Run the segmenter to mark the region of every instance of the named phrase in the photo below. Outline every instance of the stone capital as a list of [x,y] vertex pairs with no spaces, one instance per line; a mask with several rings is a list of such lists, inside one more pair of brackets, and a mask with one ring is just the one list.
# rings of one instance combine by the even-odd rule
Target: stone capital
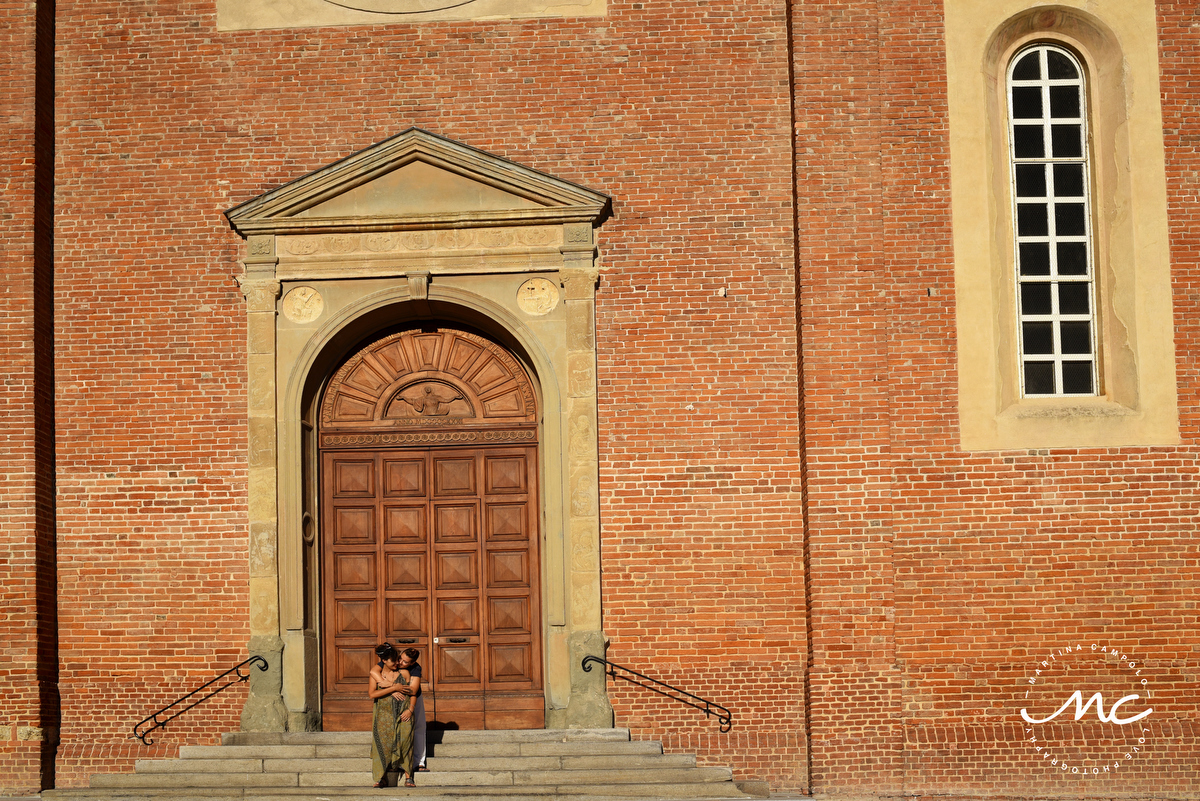
[[559,275],[564,291],[566,301],[594,300],[595,290],[599,277],[599,270],[592,268],[568,268],[559,271]]
[[276,303],[281,291],[281,283],[272,277],[266,278],[256,276],[252,273],[248,273],[237,279],[243,294],[246,299],[249,312],[260,312],[275,311]]

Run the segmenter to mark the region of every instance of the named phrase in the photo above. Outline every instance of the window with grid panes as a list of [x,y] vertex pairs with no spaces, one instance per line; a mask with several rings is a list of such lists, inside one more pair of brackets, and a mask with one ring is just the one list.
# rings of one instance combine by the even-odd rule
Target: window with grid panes
[[1015,213],[1017,302],[1020,344],[1020,373],[1023,396],[1095,395],[1099,393],[1094,279],[1090,209],[1087,116],[1084,74],[1078,59],[1064,48],[1043,44],[1024,49],[1013,58],[1008,74],[1010,141]]

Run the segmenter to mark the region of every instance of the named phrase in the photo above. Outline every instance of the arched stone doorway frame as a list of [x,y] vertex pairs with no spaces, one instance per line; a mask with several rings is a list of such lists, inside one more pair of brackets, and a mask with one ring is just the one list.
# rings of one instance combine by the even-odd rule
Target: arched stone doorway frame
[[[613,720],[602,677],[579,669],[584,654],[602,654],[605,642],[600,623],[594,292],[598,276],[594,230],[609,213],[609,198],[416,129],[411,130],[226,212],[233,228],[247,238],[241,285],[247,300],[248,423],[251,653],[265,655],[272,669],[253,678],[242,724],[247,730],[307,730],[319,727],[319,624],[314,615],[313,548],[316,541],[315,415],[321,392],[338,360],[366,338],[398,322],[459,322],[491,335],[519,358],[540,390],[543,642],[548,727],[611,726]],[[430,213],[406,203],[407,196],[429,196],[431,181],[449,204]]]

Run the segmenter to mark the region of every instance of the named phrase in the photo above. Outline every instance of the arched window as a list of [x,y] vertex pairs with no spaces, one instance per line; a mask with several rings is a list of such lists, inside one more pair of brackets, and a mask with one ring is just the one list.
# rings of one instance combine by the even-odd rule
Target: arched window
[[1016,256],[1017,307],[1020,342],[1020,377],[1022,396],[1099,395],[1096,298],[1091,207],[1087,108],[1084,72],[1078,59],[1066,49],[1050,44],[1038,44],[1019,51],[1010,63],[1007,81]]

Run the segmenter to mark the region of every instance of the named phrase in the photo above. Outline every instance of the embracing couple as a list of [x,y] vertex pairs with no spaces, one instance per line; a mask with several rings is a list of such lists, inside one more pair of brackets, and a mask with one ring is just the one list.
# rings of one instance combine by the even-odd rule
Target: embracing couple
[[400,653],[393,645],[385,642],[374,649],[379,662],[370,672],[369,695],[373,702],[372,772],[376,787],[387,787],[388,774],[403,775],[405,787],[414,787],[413,770],[425,771],[425,717],[424,702],[421,696],[421,667],[417,662],[420,652],[412,647]]

